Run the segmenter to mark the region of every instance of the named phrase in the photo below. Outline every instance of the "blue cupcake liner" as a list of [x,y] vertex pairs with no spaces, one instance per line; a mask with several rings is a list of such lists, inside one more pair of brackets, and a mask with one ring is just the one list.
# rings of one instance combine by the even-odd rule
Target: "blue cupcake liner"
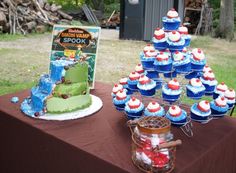
[[158,72],[163,72],[161,73],[170,72],[172,71],[172,63],[165,65],[155,65],[155,70]]
[[159,42],[157,43],[153,42],[153,45],[155,49],[161,51],[161,50],[165,50],[168,46],[167,42],[165,41],[163,42]]
[[207,84],[204,84],[203,82],[204,87],[205,85],[205,90],[206,94],[214,95],[213,94],[213,93],[215,89],[216,86],[215,85],[211,86]]
[[205,65],[204,63],[203,65],[191,63],[191,69],[195,71],[202,71]]
[[145,90],[139,89],[141,95],[146,96],[151,96],[155,95],[156,89],[156,87],[154,87],[154,88],[149,90]]
[[184,45],[176,45],[178,46],[173,45],[169,45],[168,47],[171,53],[172,51],[172,53],[178,51],[182,52],[182,51],[184,47]]
[[179,121],[174,121],[170,120],[172,125],[173,125],[178,127],[183,125],[186,124],[187,120],[187,117]]
[[180,25],[180,21],[170,22],[166,22],[168,21],[164,22],[163,23],[164,30],[173,31],[173,30],[177,30],[178,29]]
[[213,99],[215,99],[219,97],[221,95],[215,92],[213,92]]
[[232,107],[236,104],[234,103],[227,103],[229,107],[229,109],[234,108]]
[[182,73],[189,73],[191,70],[191,64],[189,61],[189,63],[177,66],[174,67],[176,72],[181,74]]
[[187,38],[186,40],[185,38],[185,45],[183,46],[188,47],[190,46],[191,38]]
[[151,79],[158,78],[159,78],[159,73],[157,71],[153,70],[147,70],[146,72],[146,76]]
[[191,114],[191,119],[196,120],[204,121],[208,121],[209,117],[210,116],[200,116],[196,114],[191,111],[190,116]]
[[154,80],[156,83],[156,88],[155,89],[157,90],[162,88],[162,80]]
[[169,73],[164,73],[164,77],[167,78],[173,78],[177,77],[177,73],[178,72],[174,71]]
[[142,116],[143,110],[140,111],[135,113],[131,113],[126,111],[126,115],[128,119],[132,120],[138,118],[140,118]]
[[154,69],[154,59],[153,61],[147,60],[149,61],[141,60],[141,65],[142,63],[143,69],[147,70],[145,69]]
[[[219,115],[224,116],[227,112],[228,110],[221,112],[222,111],[218,111],[213,108],[211,108],[211,113],[212,111],[213,116],[218,115]],[[220,116],[216,116],[218,117]]]
[[205,91],[197,92],[199,93],[194,93],[190,90],[187,88],[186,92],[187,90],[187,97],[189,97],[193,99],[201,99],[202,95],[203,97],[205,93]]
[[176,95],[168,95],[163,92],[162,93],[163,100],[170,102],[174,102],[178,100],[180,96],[180,94]]
[[129,89],[132,91],[134,90],[138,90],[137,85],[138,84],[128,84]]

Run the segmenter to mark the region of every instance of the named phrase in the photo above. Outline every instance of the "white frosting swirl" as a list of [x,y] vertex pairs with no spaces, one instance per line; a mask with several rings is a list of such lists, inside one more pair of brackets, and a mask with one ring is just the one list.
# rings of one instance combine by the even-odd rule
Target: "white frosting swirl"
[[167,61],[169,58],[168,54],[167,53],[159,52],[161,53],[157,55],[156,59],[159,61],[165,61],[163,60]]
[[119,90],[123,89],[123,86],[119,84],[115,84],[112,90],[112,91],[115,95]]
[[207,65],[205,65],[203,69],[203,72],[208,72],[213,70]]
[[168,111],[171,116],[176,116],[180,115],[182,111],[180,107],[176,105],[172,105],[169,109]]
[[178,30],[180,33],[180,34],[187,35],[188,33],[188,28],[184,26],[180,26]]
[[198,48],[196,48],[192,50],[192,54],[194,59],[200,61],[205,59],[205,56],[202,50]]
[[170,18],[177,18],[178,16],[178,12],[174,9],[170,9],[167,13],[167,17]]
[[122,89],[120,90],[116,93],[116,96],[117,100],[121,100],[122,98],[122,100],[126,98],[127,97],[126,92],[126,90]]
[[231,89],[229,89],[225,91],[225,94],[224,94],[227,99],[231,99],[229,98],[234,99],[235,99],[235,90]]
[[159,40],[163,39],[164,37],[165,39],[165,33],[163,29],[158,28],[156,29],[155,29],[154,33],[154,37]]
[[132,80],[138,80],[140,76],[140,74],[136,72],[133,72],[129,74],[129,79]]
[[132,108],[136,108],[140,106],[141,103],[140,100],[134,97],[133,97],[129,100],[128,105],[132,110]]
[[126,76],[125,78],[121,78],[119,81],[120,84],[122,85],[126,85],[128,80],[128,78]]
[[174,79],[168,82],[168,88],[172,89],[173,90],[178,90],[180,87],[179,82],[175,79]]
[[174,61],[180,61],[184,59],[184,57],[182,53],[178,51],[176,51],[173,56]]
[[155,57],[157,55],[157,51],[155,50],[149,50],[151,51],[146,51],[145,54],[146,57]]
[[171,31],[173,32],[169,32],[168,35],[168,39],[171,41],[176,42],[180,40],[181,36],[179,32],[177,31]]
[[150,102],[147,107],[148,110],[151,111],[157,110],[157,112],[160,108],[160,105],[156,102]]
[[149,82],[150,80],[147,76],[143,75],[139,78],[139,82],[142,84]]
[[211,71],[207,71],[209,72],[205,72],[203,75],[204,79],[207,80],[214,80],[215,78],[215,76],[213,72]]
[[198,107],[201,111],[206,112],[210,110],[210,105],[208,101],[202,100],[204,101],[200,101],[198,104]]
[[201,87],[202,85],[202,83],[200,79],[196,78],[192,78],[189,83],[190,83],[190,85],[198,87]]
[[222,107],[226,106],[227,102],[227,100],[223,97],[219,97],[216,99],[215,100],[216,105]]
[[151,50],[155,50],[156,49],[152,46],[154,45],[148,44],[144,47],[143,51],[146,52]]
[[138,64],[137,66],[136,64],[135,71],[139,73],[143,73],[144,71],[142,64]]
[[217,84],[216,90],[223,92],[225,92],[227,89],[228,91],[228,89],[227,85],[223,82],[221,83],[218,85]]

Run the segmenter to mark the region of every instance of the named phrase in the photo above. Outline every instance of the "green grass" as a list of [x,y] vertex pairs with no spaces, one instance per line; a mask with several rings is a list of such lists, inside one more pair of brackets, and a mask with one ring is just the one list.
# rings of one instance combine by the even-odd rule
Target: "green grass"
[[[41,36],[42,34],[46,34],[44,33],[31,33],[26,35],[18,34],[13,35],[11,34],[0,34],[0,41],[14,41],[25,38],[29,38]],[[48,32],[47,32],[45,33],[50,33]]]

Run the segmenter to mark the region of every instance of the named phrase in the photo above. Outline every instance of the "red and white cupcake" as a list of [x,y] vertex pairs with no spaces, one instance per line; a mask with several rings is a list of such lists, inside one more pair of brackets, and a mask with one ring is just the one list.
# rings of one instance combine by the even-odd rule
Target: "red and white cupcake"
[[119,90],[116,94],[116,95],[113,99],[113,103],[115,106],[117,110],[122,111],[123,111],[126,103],[130,98],[130,96],[126,94],[127,90],[126,89],[123,89]]
[[182,25],[183,26],[180,26],[178,30],[181,35],[184,40],[185,38],[185,47],[188,47],[189,46],[191,41],[191,37],[188,33],[188,28]]
[[182,109],[178,106],[176,105],[172,105],[169,109],[166,115],[166,117],[170,120],[172,124],[178,125],[182,125],[186,123],[187,119],[187,115],[186,111]]
[[170,81],[167,84],[163,85],[162,90],[162,95],[163,99],[170,102],[174,102],[177,101],[180,96],[180,95],[182,91],[182,90],[178,81],[176,80],[178,79],[174,79]]
[[143,52],[140,53],[140,58],[142,65],[144,69],[149,69],[153,68],[153,64],[156,56],[158,52],[155,49],[151,44],[147,44],[149,45],[145,46]]
[[119,84],[115,84],[113,88],[112,89],[112,95],[111,93],[112,97],[115,97],[118,91],[119,91],[124,88],[123,87],[123,86]]
[[200,77],[201,81],[205,87],[206,91],[205,89],[205,95],[213,95],[213,93],[218,82],[216,81],[214,73],[212,71],[206,72],[205,72],[201,78]]
[[167,53],[161,52],[156,56],[156,58],[154,62],[154,66],[156,71],[161,72],[171,72],[172,70],[172,60],[168,55]]
[[230,88],[231,89],[226,90],[224,94],[225,98],[227,99],[227,103],[229,107],[229,109],[233,107],[235,104],[235,90]]
[[215,99],[219,97],[220,96],[224,96],[226,90],[228,90],[228,89],[227,85],[223,82],[221,82],[221,83],[217,85],[213,94],[213,98]]
[[197,48],[196,48],[192,50],[191,66],[192,69],[196,71],[202,71],[206,63],[206,61],[204,53],[201,49]]
[[203,73],[207,72],[212,71],[211,67],[209,65],[205,65],[203,69]]
[[191,108],[191,118],[196,121],[203,122],[208,121],[209,117],[211,113],[210,105],[209,101],[208,101],[202,100],[204,101],[201,101],[198,103],[193,104]]
[[134,97],[133,97],[126,103],[125,110],[125,111],[127,115],[128,119],[133,119],[138,118],[142,115],[144,108],[144,106],[142,102],[138,99]]
[[200,79],[196,78],[192,78],[189,82],[190,83],[186,85],[187,96],[194,99],[200,99],[205,93],[205,88]]
[[167,37],[165,32],[163,32],[165,31],[159,28],[156,28],[154,32],[154,37],[153,35],[152,41],[154,45],[155,49],[159,50],[163,50],[167,48],[167,46],[168,46],[166,41]]
[[137,90],[138,89],[137,86],[138,81],[140,77],[140,74],[134,71],[135,72],[131,72],[129,75],[128,82],[128,88],[132,90]]
[[144,74],[144,70],[142,64],[137,64],[135,68],[135,72],[139,73],[140,75]]
[[153,80],[144,75],[142,75],[139,79],[137,86],[141,94],[141,95],[146,96],[151,96],[155,95],[156,87],[156,82]]
[[164,108],[159,105],[160,104],[154,101],[152,101],[152,103],[151,101],[145,109],[144,114],[146,116],[163,116],[165,115],[165,111]]
[[171,9],[167,12],[167,16],[163,17],[162,20],[164,28],[164,29],[169,31],[176,30],[179,28],[180,24],[181,21],[177,11],[173,8]]
[[219,116],[219,115],[222,116],[228,111],[229,107],[227,103],[227,99],[223,96],[219,96],[218,98],[212,101],[211,101],[210,105],[211,107],[211,111],[213,115],[214,116],[220,117]]
[[173,31],[168,33],[168,37],[167,41],[168,47],[171,52],[180,51],[182,51],[185,45],[185,41],[181,36],[181,34],[177,31]]

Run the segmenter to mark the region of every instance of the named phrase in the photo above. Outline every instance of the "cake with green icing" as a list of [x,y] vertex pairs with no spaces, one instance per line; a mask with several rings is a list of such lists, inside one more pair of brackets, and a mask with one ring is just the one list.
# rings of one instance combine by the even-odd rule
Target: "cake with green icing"
[[33,116],[42,116],[46,113],[51,114],[49,115],[66,113],[84,109],[89,107],[92,103],[92,99],[91,99],[88,81],[88,64],[85,62],[81,62],[76,60],[64,59],[58,59],[60,60],[51,61],[50,68],[50,74],[42,75],[37,86],[33,87],[31,90],[31,96],[23,101],[21,105],[21,110],[28,115]]

